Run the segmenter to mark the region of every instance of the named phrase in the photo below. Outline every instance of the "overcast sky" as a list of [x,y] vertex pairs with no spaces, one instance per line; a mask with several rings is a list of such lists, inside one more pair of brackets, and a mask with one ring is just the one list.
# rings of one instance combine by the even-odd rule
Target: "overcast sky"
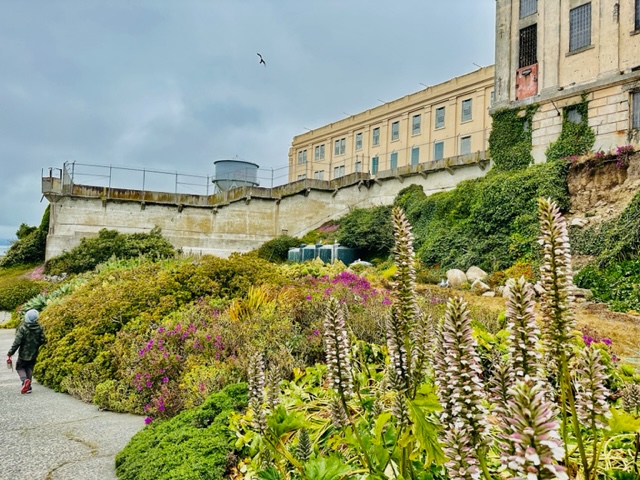
[[[285,167],[292,136],[318,127],[394,99],[477,69],[494,63],[495,0],[260,0],[40,1],[0,0],[0,238],[13,238],[20,223],[38,225],[47,202],[41,199],[41,172],[68,162],[135,167],[213,175],[215,160],[236,157],[269,168]],[[259,65],[258,51],[268,64]],[[275,176],[287,174],[283,168]]]

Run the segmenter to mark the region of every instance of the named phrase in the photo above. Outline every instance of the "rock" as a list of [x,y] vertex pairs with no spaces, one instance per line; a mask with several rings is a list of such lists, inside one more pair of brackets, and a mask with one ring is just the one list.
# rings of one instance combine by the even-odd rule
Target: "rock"
[[503,293],[506,287],[504,286],[498,286],[495,290],[497,296],[503,296]]
[[482,294],[482,296],[487,297],[495,297],[496,295],[497,294],[493,291],[487,291]]
[[590,300],[593,299],[593,294],[590,289],[586,289],[575,287],[573,291],[574,296],[578,299],[586,300]]
[[449,287],[454,288],[459,288],[468,281],[466,274],[462,271],[457,269],[451,269],[446,272],[446,275]]
[[508,297],[510,293],[510,288],[506,285],[505,285],[502,290],[501,294],[503,298],[508,298]]
[[478,267],[474,266],[472,266],[467,270],[466,274],[467,280],[472,283],[476,281],[477,280],[484,280],[488,275],[487,273]]
[[471,285],[471,289],[476,293],[483,294],[491,289],[490,288],[490,287],[479,279],[476,279]]
[[589,224],[589,220],[585,218],[576,217],[571,220],[570,225],[571,226],[575,226],[581,228],[585,227]]
[[545,291],[540,282],[539,281],[534,284],[533,288],[535,292],[538,296],[542,295]]

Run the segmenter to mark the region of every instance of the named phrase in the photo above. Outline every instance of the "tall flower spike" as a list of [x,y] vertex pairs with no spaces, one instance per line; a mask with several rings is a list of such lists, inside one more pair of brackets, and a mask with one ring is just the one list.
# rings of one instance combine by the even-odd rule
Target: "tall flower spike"
[[438,387],[438,395],[443,408],[441,419],[445,432],[452,429],[455,424],[462,423],[469,434],[464,437],[476,450],[487,445],[487,430],[484,418],[487,410],[481,405],[485,395],[482,380],[482,370],[479,357],[476,349],[476,343],[472,336],[471,322],[467,304],[460,298],[449,299],[446,308],[445,315],[439,334],[442,343],[438,350],[442,357],[435,362],[435,382]]
[[636,384],[627,384],[622,393],[622,408],[627,412],[636,415],[640,415],[640,385]]
[[298,443],[296,451],[297,457],[303,463],[307,461],[310,457],[313,451],[311,442],[309,434],[307,428],[301,428],[298,434]]
[[265,372],[264,359],[262,353],[255,353],[250,359],[248,370],[248,383],[249,405],[254,415],[252,423],[252,427],[259,432],[264,432],[266,429],[266,415],[263,404],[264,400]]
[[274,369],[272,368],[268,370],[266,377],[266,383],[267,387],[266,390],[267,404],[272,411],[273,411],[278,404],[279,400],[280,388],[279,383],[281,379],[279,373]]
[[475,457],[473,449],[469,444],[467,427],[461,422],[455,422],[444,434],[443,442],[444,446],[444,452],[448,459],[445,465],[450,479],[453,480],[476,480],[480,478],[479,460]]
[[511,391],[512,399],[509,404],[508,436],[513,454],[503,459],[510,474],[509,478],[520,479],[554,479],[569,480],[564,468],[556,462],[563,459],[564,451],[558,430],[559,426],[551,403],[547,401],[543,383],[535,381],[528,377],[518,381]]
[[533,288],[525,280],[523,276],[516,280],[510,278],[507,282],[507,288],[508,292],[506,314],[508,320],[507,329],[509,336],[508,342],[509,348],[509,354],[511,358],[513,381],[518,378],[523,378],[527,375],[532,378],[541,378],[541,355],[537,348],[540,333],[535,320],[534,311]]
[[493,406],[493,410],[497,416],[500,424],[504,421],[504,418],[508,409],[508,402],[510,398],[509,390],[513,385],[513,377],[512,366],[498,355],[495,355],[492,362],[492,367],[491,378],[489,383],[490,399]]
[[339,397],[335,396],[330,400],[330,413],[333,425],[337,428],[343,428],[349,425],[349,419],[343,403]]
[[400,319],[400,313],[397,305],[393,305],[390,312],[387,317],[386,326],[386,337],[390,360],[389,371],[389,378],[391,386],[395,389],[403,391],[409,388],[410,376],[407,351],[405,342],[407,338],[403,323]]
[[391,409],[393,415],[396,419],[398,425],[409,425],[409,415],[408,411],[407,398],[403,392],[396,392]]
[[578,416],[585,427],[594,429],[597,428],[603,428],[607,425],[604,419],[609,413],[608,403],[605,398],[610,394],[605,384],[607,377],[601,355],[599,349],[593,346],[589,346],[584,348],[580,353],[576,363],[574,371],[574,379],[576,406]]
[[574,301],[573,290],[573,280],[568,232],[565,221],[556,204],[549,199],[539,199],[538,208],[541,230],[540,242],[543,247],[543,262],[541,266],[541,284],[543,288],[540,306],[544,324],[543,337],[548,356],[547,363],[554,369],[558,368],[554,363],[555,359],[561,358],[567,346],[573,338],[575,325],[571,307]]
[[326,356],[326,361],[328,368],[329,385],[345,399],[349,397],[353,391],[353,384],[350,357],[350,346],[344,318],[344,312],[338,300],[330,298],[324,323],[324,340]]
[[411,362],[410,369],[412,376],[413,385],[419,385],[423,381],[428,365],[428,359],[430,354],[431,336],[430,326],[433,324],[431,316],[425,319],[423,314],[419,313],[418,317],[409,330],[409,334],[411,342]]
[[398,317],[401,323],[408,329],[417,320],[419,311],[415,289],[416,282],[415,267],[415,257],[413,247],[413,236],[411,232],[411,227],[403,211],[399,206],[392,209],[392,218],[394,229],[394,234],[395,244],[394,248],[396,271],[393,291],[396,302],[399,308]]

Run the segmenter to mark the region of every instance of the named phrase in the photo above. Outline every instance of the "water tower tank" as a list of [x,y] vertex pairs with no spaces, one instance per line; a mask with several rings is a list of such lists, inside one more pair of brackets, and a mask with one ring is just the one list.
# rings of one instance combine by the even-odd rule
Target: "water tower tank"
[[213,182],[220,191],[226,191],[233,188],[248,186],[258,186],[257,175],[259,166],[253,163],[239,160],[219,160],[214,162],[215,168],[215,178]]

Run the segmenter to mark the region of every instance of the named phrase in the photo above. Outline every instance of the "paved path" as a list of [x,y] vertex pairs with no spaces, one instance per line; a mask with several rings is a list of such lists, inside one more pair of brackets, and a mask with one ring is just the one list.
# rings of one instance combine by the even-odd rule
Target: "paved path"
[[[86,404],[67,395],[55,392],[34,382],[32,394],[21,395],[19,375],[5,367],[6,354],[12,343],[15,331],[0,329],[0,404],[0,480],[115,480],[114,456],[124,447],[132,436],[144,426],[143,417],[99,411],[97,407]],[[14,366],[18,355],[13,355]]]

